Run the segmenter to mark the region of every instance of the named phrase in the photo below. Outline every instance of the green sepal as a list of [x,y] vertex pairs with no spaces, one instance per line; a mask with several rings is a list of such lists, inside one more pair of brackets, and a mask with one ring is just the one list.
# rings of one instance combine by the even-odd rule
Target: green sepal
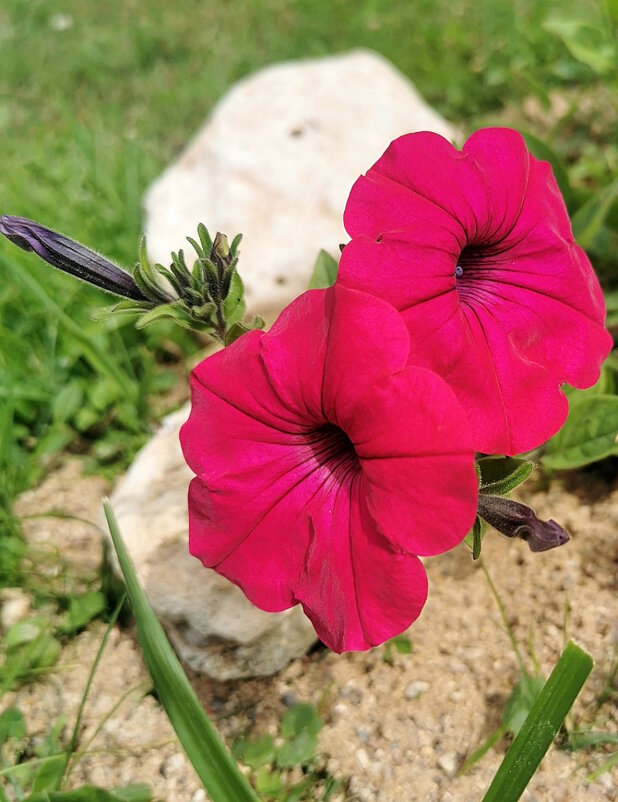
[[326,251],[321,249],[317,257],[309,284],[309,289],[326,288],[332,286],[336,281],[338,270],[338,262]]
[[223,312],[228,328],[241,321],[244,316],[246,309],[244,301],[244,284],[235,268],[232,273],[229,291],[223,303]]
[[182,301],[173,301],[173,302],[161,305],[154,308],[142,315],[135,324],[136,328],[140,329],[160,319],[170,319],[185,328],[189,329],[194,328],[193,324],[194,320]]
[[148,260],[146,252],[146,241],[144,236],[140,239],[139,254],[139,259],[134,268],[133,277],[141,290],[149,299],[162,303],[165,303],[171,300],[169,294],[162,288],[157,279],[157,275],[154,269]]
[[476,560],[480,557],[481,551],[482,540],[487,529],[487,524],[477,516],[472,528],[468,533],[464,539],[464,543],[470,548],[474,560]]
[[506,495],[528,478],[535,467],[534,463],[526,459],[511,457],[486,457],[478,460],[477,464],[480,477],[480,493],[494,495]]
[[197,229],[198,236],[199,236],[203,251],[205,255],[209,255],[213,245],[213,240],[209,233],[208,229],[206,227],[203,223],[199,223]]
[[109,306],[97,308],[91,312],[91,318],[98,321],[103,320],[112,315],[119,314],[141,314],[152,308],[151,302],[142,302],[131,300],[125,300]]

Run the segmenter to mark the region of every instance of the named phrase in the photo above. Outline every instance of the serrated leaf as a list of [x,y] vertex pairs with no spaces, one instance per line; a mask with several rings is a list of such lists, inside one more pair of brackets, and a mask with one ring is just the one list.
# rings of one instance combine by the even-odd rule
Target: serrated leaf
[[287,739],[292,738],[305,731],[316,736],[323,726],[323,721],[311,704],[307,703],[297,703],[286,710],[282,719],[280,730],[281,737]]
[[577,468],[618,453],[618,395],[597,395],[582,400],[572,406],[567,421],[561,430],[549,441],[546,454],[541,458],[545,467],[559,470]]
[[486,457],[478,460],[478,466],[480,474],[480,492],[495,495],[506,495],[528,478],[534,469],[534,463],[524,459],[511,457]]
[[322,249],[319,253],[314,266],[309,284],[309,289],[324,288],[332,286],[336,281],[338,270],[338,262],[326,251]]

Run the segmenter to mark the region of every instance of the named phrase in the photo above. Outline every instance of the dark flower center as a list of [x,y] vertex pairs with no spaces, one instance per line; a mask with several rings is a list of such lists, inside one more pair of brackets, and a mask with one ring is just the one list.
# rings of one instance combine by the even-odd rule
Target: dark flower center
[[313,457],[322,469],[339,482],[356,472],[360,465],[358,456],[352,442],[346,433],[339,427],[329,422],[309,432],[306,441],[311,450]]

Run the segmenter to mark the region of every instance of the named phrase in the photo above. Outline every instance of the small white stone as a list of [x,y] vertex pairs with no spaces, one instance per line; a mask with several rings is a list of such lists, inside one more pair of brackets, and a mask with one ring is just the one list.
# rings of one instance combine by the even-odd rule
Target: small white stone
[[191,802],[205,802],[207,798],[206,793],[203,789],[199,789],[194,792],[191,798]]
[[456,774],[459,768],[460,762],[458,755],[456,753],[448,752],[440,756],[437,761],[438,766],[449,778],[453,778]]
[[371,762],[367,753],[364,748],[360,748],[356,750],[355,755],[357,761],[362,769],[367,770],[370,766]]
[[411,682],[407,685],[404,691],[404,695],[406,699],[410,701],[419,698],[421,694],[428,690],[429,686],[428,682],[420,680]]
[[28,616],[31,609],[31,599],[29,595],[19,588],[4,588],[0,593],[0,630],[5,632],[14,625]]

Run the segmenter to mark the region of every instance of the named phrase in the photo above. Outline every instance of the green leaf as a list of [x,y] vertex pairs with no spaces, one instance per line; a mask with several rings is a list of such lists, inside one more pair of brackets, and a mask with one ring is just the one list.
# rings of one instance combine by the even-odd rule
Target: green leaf
[[577,60],[591,68],[594,72],[600,75],[615,69],[617,54],[616,49],[610,38],[609,33],[599,22],[596,23],[574,18],[556,18],[545,20],[543,27],[560,38],[570,52]]
[[338,263],[329,253],[322,249],[319,253],[315,263],[309,285],[309,289],[324,288],[330,287],[334,284],[337,277],[338,267]]
[[514,735],[518,733],[545,684],[543,677],[524,674],[515,685],[503,709],[502,718],[503,728]]
[[55,422],[63,423],[71,419],[81,406],[83,402],[84,393],[82,388],[76,381],[72,381],[64,386],[55,398],[52,409],[52,415]]
[[592,669],[593,663],[592,657],[571,641],[565,649],[502,762],[482,802],[517,802],[525,789],[560,728],[566,716]]
[[275,757],[275,747],[273,738],[269,735],[265,735],[260,737],[246,742],[241,759],[248,766],[253,769],[273,762]]
[[534,469],[534,463],[524,459],[511,457],[486,457],[478,460],[478,466],[480,474],[480,492],[495,495],[506,495],[528,478]]
[[551,147],[547,144],[528,131],[520,130],[528,149],[537,159],[548,162],[552,168],[558,186],[568,208],[571,209],[572,198],[572,191],[567,173],[559,157]]
[[568,748],[572,750],[576,750],[594,746],[594,747],[607,744],[618,744],[618,733],[595,731],[574,731],[569,734],[568,744]]
[[31,789],[33,792],[40,791],[53,791],[57,789],[64,774],[64,770],[66,763],[66,754],[62,753],[56,755],[50,756],[49,760],[42,762],[34,777]]
[[618,179],[601,191],[592,197],[573,214],[571,221],[574,238],[582,248],[589,249],[600,232],[613,204],[614,200],[618,194]]
[[321,718],[317,713],[313,705],[306,703],[298,703],[286,710],[282,719],[280,730],[280,734],[282,738],[287,739],[293,738],[305,731],[316,736],[323,726],[323,722]]
[[207,717],[155,615],[139,582],[110,505],[105,501],[104,508],[112,539],[125,580],[129,597],[134,611],[140,645],[160,700],[174,728],[185,751],[213,802],[258,802],[256,797]]
[[317,747],[317,736],[308,731],[304,730],[292,740],[284,742],[277,750],[276,757],[277,765],[282,768],[290,768],[309,761],[314,757]]
[[236,270],[234,270],[232,276],[229,290],[223,304],[223,312],[227,327],[231,327],[235,323],[241,321],[244,316],[246,309],[244,301],[244,285],[241,278]]
[[76,596],[71,596],[69,604],[69,608],[63,619],[60,629],[65,633],[73,633],[82,628],[92,620],[102,613],[106,607],[106,600],[103,594],[97,591],[90,591],[82,595]]
[[412,640],[408,636],[402,635],[398,635],[393,638],[390,641],[399,654],[411,654],[413,650]]
[[281,777],[279,771],[271,771],[265,766],[261,766],[256,773],[255,785],[258,792],[263,795],[268,796],[276,796],[280,794],[282,787]]
[[582,400],[572,406],[567,421],[561,430],[549,441],[547,452],[542,459],[544,467],[561,470],[580,467],[618,453],[618,395],[597,395]]
[[174,301],[169,303],[159,305],[141,315],[136,324],[136,328],[141,329],[154,322],[161,319],[170,319],[186,328],[191,328],[191,318],[181,301]]
[[9,707],[0,714],[0,747],[8,738],[21,738],[25,736],[27,732],[23,715],[20,710],[14,707]]

